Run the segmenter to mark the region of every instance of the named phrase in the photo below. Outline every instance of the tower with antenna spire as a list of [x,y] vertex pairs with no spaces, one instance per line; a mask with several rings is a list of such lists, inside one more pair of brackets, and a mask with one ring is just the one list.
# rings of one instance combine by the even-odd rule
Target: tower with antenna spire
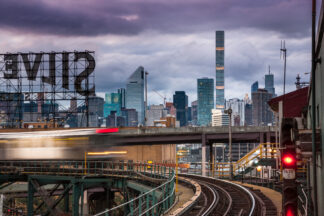
[[268,93],[272,94],[272,98],[273,97],[277,96],[275,95],[274,80],[274,76],[275,75],[271,74],[270,65],[268,67],[268,74],[265,75],[265,88],[268,92]]

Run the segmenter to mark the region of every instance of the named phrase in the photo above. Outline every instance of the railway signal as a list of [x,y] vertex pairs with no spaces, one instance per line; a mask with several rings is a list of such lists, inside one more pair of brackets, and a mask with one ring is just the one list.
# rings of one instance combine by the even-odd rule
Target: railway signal
[[291,132],[293,128],[292,120],[288,119],[283,119],[283,123],[281,126],[281,149],[282,147],[281,154],[281,162],[283,178],[282,198],[283,214],[285,216],[297,216],[297,199],[298,197],[296,181],[297,160],[296,153],[296,145],[292,139]]

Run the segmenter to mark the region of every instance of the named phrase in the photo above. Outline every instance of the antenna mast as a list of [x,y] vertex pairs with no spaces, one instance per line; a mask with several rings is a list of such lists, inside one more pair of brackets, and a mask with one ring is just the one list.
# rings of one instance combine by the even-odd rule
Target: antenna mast
[[[282,55],[281,54],[283,54],[284,66],[284,78],[283,91],[283,95],[285,95],[285,91],[286,77],[286,57],[287,49],[285,47],[285,41],[281,41],[280,58],[281,58]],[[270,68],[269,71],[270,73]]]

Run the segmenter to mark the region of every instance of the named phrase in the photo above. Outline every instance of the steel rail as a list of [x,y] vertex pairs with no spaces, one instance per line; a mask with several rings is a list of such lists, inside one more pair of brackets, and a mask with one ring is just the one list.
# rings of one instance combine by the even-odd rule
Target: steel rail
[[213,196],[213,201],[209,207],[202,213],[202,216],[206,216],[210,214],[212,210],[216,207],[216,203],[217,204],[219,200],[219,196],[216,195],[217,191],[216,193],[215,190],[209,186],[211,184],[205,183],[201,183],[200,181],[200,184],[202,184],[212,192]]
[[225,183],[233,185],[239,188],[245,192],[245,193],[249,195],[252,205],[252,206],[248,214],[250,216],[252,216],[255,210],[256,203],[255,199],[253,195],[249,190],[242,186],[238,184],[225,180],[219,179],[215,179],[211,177],[198,175],[190,174],[186,174],[184,175],[190,176],[204,178],[220,181]]
[[228,192],[226,190],[221,187],[217,185],[212,185],[215,187],[216,187],[226,195],[228,200],[229,200],[229,204],[224,214],[222,215],[228,215],[230,210],[231,210],[231,207],[233,202],[232,198]]
[[225,182],[236,186],[240,188],[246,192],[249,196],[252,202],[252,206],[250,212],[249,211],[249,216],[252,216],[255,209],[255,199],[253,195],[249,190],[244,187],[240,185],[229,181],[218,179],[217,180]]

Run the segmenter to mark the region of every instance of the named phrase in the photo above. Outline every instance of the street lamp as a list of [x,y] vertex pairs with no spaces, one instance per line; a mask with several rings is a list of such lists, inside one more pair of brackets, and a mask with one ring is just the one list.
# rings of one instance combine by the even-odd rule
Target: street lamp
[[230,108],[226,110],[224,110],[224,113],[229,115],[229,155],[230,171],[230,180],[233,180],[233,173],[232,156],[232,133],[231,129],[232,129],[231,127],[232,109]]

